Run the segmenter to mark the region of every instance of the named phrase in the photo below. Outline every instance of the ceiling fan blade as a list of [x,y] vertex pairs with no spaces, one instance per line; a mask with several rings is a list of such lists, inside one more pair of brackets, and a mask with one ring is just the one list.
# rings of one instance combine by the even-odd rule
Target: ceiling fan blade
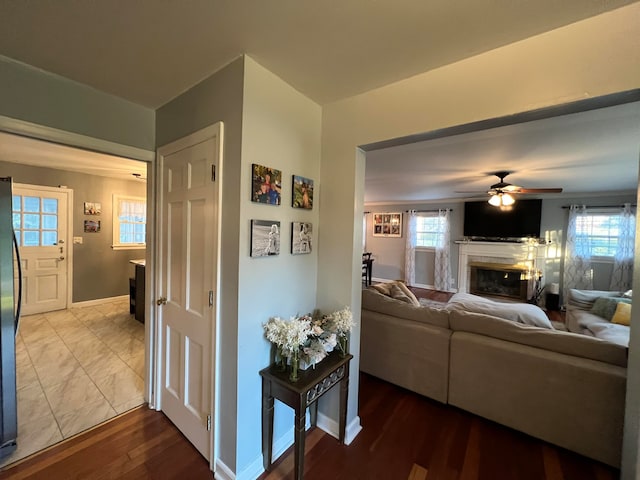
[[521,188],[518,190],[512,193],[526,194],[549,193],[560,193],[564,190],[561,188]]

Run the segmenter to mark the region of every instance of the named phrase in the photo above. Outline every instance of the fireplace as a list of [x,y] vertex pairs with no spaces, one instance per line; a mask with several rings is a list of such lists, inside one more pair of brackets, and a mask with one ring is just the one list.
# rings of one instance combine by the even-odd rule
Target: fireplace
[[471,262],[469,263],[470,275],[469,292],[473,294],[502,297],[522,301],[527,301],[530,288],[530,282],[529,267],[515,264]]
[[[458,291],[485,296],[492,296],[518,302],[530,299],[533,295],[538,277],[543,276],[546,259],[546,250],[547,244],[528,242],[524,243],[508,242],[485,242],[463,240],[456,242],[459,246],[458,283]],[[471,286],[472,281],[477,284],[479,271],[481,284]]]

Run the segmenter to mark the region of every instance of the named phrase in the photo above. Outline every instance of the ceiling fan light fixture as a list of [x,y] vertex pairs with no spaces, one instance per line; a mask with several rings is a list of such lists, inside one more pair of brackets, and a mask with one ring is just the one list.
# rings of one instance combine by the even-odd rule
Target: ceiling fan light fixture
[[499,192],[491,196],[488,202],[490,205],[498,207],[510,206],[515,203],[515,199],[510,194],[506,193]]

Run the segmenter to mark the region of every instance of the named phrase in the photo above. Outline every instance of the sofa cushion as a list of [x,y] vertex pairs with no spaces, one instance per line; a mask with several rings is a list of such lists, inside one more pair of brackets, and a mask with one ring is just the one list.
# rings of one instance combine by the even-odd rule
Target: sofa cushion
[[392,316],[434,325],[443,328],[449,328],[449,314],[446,309],[429,306],[417,306],[397,300],[382,294],[374,289],[368,288],[362,291],[362,308],[367,310],[374,311]]
[[631,299],[624,297],[616,297],[602,296],[604,297],[599,297],[595,300],[590,312],[611,322],[617,307],[619,303],[631,303]]
[[448,302],[448,308],[490,315],[520,323],[546,328],[553,329],[551,322],[543,310],[534,304],[497,302],[486,298],[466,293],[455,293]]
[[627,363],[627,348],[600,339],[573,333],[547,329],[517,323],[488,315],[457,310],[451,310],[450,315],[450,328],[455,331],[465,331],[516,343],[535,347],[569,355],[600,361],[619,366],[626,367]]
[[612,323],[617,324],[623,325],[630,326],[631,304],[625,303],[620,301],[617,305],[615,312],[611,320]]

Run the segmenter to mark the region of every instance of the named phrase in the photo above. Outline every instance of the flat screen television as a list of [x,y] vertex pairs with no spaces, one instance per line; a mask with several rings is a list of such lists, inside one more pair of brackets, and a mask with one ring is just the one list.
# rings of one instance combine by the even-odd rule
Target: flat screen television
[[464,236],[473,240],[512,240],[527,237],[540,238],[540,231],[542,199],[517,199],[510,209],[504,210],[491,205],[486,201],[464,202]]

